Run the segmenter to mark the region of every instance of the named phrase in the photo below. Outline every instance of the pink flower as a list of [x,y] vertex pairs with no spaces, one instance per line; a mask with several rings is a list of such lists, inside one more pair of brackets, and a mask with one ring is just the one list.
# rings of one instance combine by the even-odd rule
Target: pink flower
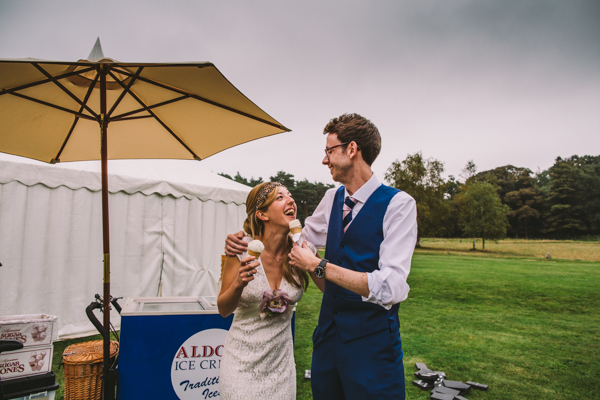
[[262,300],[260,304],[260,316],[262,320],[267,316],[273,316],[276,314],[280,314],[285,312],[288,306],[292,304],[292,300],[288,296],[288,294],[284,291],[278,289],[276,290],[270,290],[264,291]]

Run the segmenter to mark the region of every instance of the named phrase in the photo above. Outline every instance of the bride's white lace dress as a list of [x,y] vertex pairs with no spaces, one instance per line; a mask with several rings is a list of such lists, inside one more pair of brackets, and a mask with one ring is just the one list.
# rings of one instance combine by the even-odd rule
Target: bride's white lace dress
[[[292,306],[282,314],[260,318],[259,307],[264,291],[271,290],[261,263],[257,268],[256,276],[243,290],[239,305],[235,312],[234,319],[225,341],[223,358],[221,362],[219,383],[221,400],[271,399],[294,400],[296,396],[296,382],[292,335],[291,330]],[[279,289],[285,291],[294,303],[299,301],[302,295],[302,290],[293,286],[283,278]]]

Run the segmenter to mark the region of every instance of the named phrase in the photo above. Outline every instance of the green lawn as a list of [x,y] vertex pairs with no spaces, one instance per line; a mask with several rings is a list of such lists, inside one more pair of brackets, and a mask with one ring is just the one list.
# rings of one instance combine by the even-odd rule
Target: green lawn
[[[409,297],[400,307],[400,315],[408,399],[429,399],[429,393],[413,386],[415,362],[424,362],[432,369],[445,371],[451,380],[472,380],[490,385],[489,392],[472,391],[466,397],[472,400],[483,399],[595,399],[600,390],[600,262],[552,261],[521,258],[506,259],[445,255],[415,254],[409,281],[411,291]],[[312,287],[299,304],[297,330],[304,340],[296,345],[296,359],[298,371],[298,399],[311,399],[310,385],[302,379],[304,370],[310,368],[310,343],[306,344],[315,325],[320,294]]]
[[[600,397],[600,262],[569,261],[526,258],[498,258],[416,253],[409,281],[411,289],[408,299],[400,305],[400,316],[407,386],[407,399],[429,399],[429,393],[413,386],[415,362],[424,362],[432,369],[445,371],[451,380],[472,380],[490,385],[489,392],[472,391],[466,397],[471,400],[486,399],[587,399]],[[297,369],[299,399],[311,399],[310,382],[304,379],[304,370],[310,369],[312,347],[311,336],[317,321],[321,298],[320,292],[312,284],[297,308],[295,353]],[[62,372],[57,365],[64,348],[75,341],[55,342],[54,369],[61,383],[56,399],[62,399]],[[77,341],[92,340],[83,337]]]

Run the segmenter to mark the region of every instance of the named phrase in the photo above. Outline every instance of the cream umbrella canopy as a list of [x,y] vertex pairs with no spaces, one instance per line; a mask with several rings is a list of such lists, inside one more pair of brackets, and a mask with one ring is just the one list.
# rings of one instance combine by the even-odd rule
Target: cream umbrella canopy
[[[263,111],[233,86],[212,63],[141,63],[119,62],[104,56],[98,39],[87,60],[68,62],[31,59],[0,59],[0,152],[31,158],[51,163],[70,161],[101,160],[104,263],[104,328],[109,329],[110,272],[107,159],[191,159],[200,160],[236,145],[289,130]],[[109,343],[105,338],[104,359],[108,360]]]

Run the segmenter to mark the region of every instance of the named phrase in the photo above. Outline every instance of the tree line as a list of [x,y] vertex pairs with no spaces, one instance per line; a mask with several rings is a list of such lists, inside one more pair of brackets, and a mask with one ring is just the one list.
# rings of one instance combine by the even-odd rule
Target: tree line
[[426,159],[419,152],[408,156],[405,160],[394,162],[387,171],[385,179],[392,186],[405,190],[416,199],[418,211],[419,235],[425,237],[474,237],[486,239],[500,239],[506,237],[527,238],[574,239],[600,235],[600,156],[573,156],[565,159],[558,157],[549,169],[533,173],[530,169],[508,165],[480,172],[472,161],[468,162],[458,179],[451,175],[446,180],[442,176],[444,169],[443,163],[432,158]]
[[[508,165],[480,172],[472,161],[468,162],[458,178],[451,175],[447,178],[443,177],[444,163],[433,158],[425,159],[420,151],[409,155],[402,161],[396,160],[388,169],[384,177],[387,184],[410,194],[417,202],[419,237],[467,237],[494,240],[506,237],[525,238],[574,239],[600,235],[600,156],[573,156],[565,159],[558,157],[549,169],[533,173],[530,169]],[[293,175],[280,171],[269,180],[280,182],[290,189],[298,205],[298,217],[304,224],[304,219],[312,213],[327,190],[335,185],[305,180],[296,181]],[[224,173],[220,175],[249,186],[254,186],[262,182],[262,178],[248,180],[238,173],[234,178]]]

